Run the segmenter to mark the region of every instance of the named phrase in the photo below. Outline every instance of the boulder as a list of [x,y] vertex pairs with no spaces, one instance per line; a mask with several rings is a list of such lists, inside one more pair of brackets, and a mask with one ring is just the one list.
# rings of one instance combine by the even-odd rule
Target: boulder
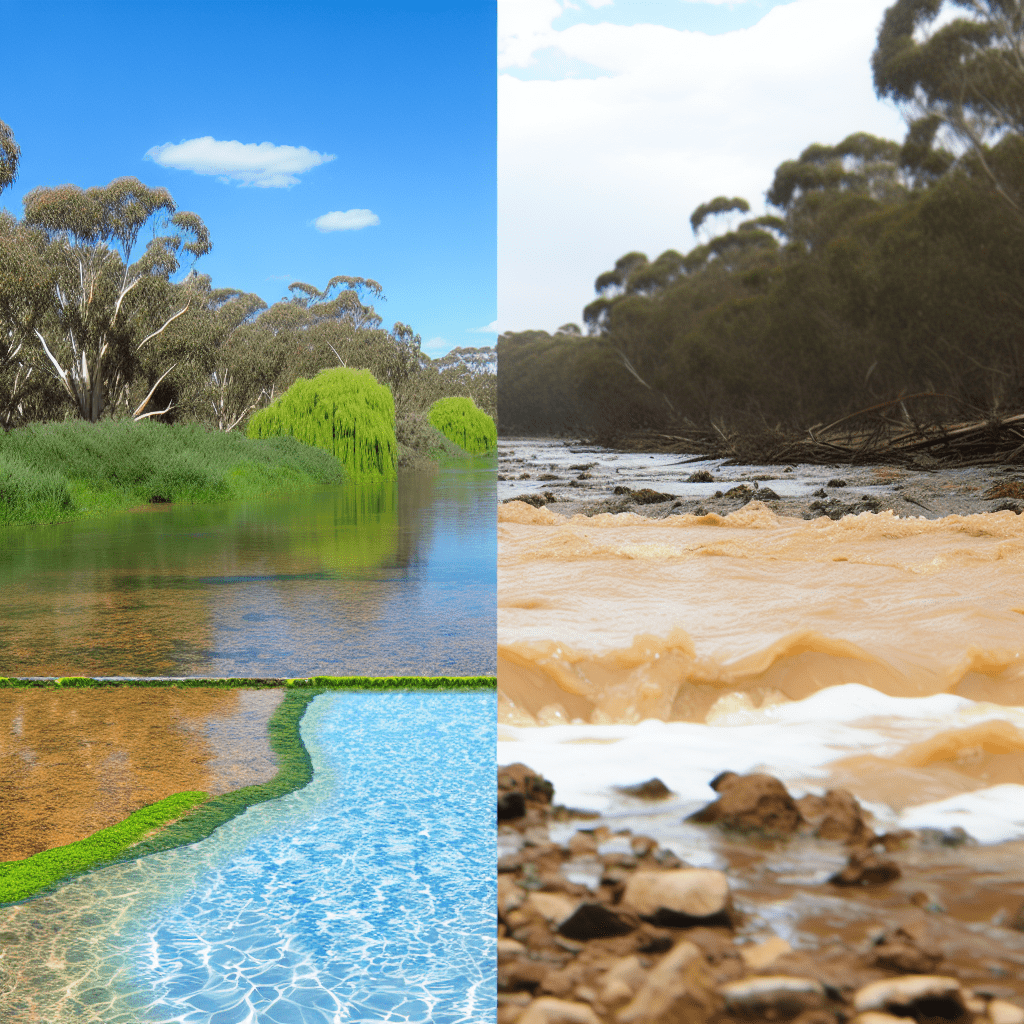
[[912,1017],[918,1020],[936,1018],[951,1021],[969,1021],[970,1017],[959,981],[952,977],[932,975],[908,975],[902,977],[877,981],[857,990],[854,996],[854,1008],[859,1014],[871,1011],[889,1013],[901,1018]]
[[707,921],[727,914],[729,907],[729,887],[727,878],[722,871],[703,868],[686,868],[666,871],[636,871],[627,879],[621,901],[632,908],[642,917],[662,926],[684,926]]
[[727,1009],[746,1017],[753,1017],[760,1020],[769,1019],[791,1018],[809,1010],[821,1009],[826,1004],[826,994],[822,985],[814,979],[778,975],[750,977],[720,985],[718,991],[725,1001]]
[[689,820],[701,823],[713,823],[732,830],[770,835],[792,835],[805,822],[795,801],[779,780],[767,774],[755,773],[743,776],[727,771],[712,780],[711,787],[720,794],[718,799],[690,816]]

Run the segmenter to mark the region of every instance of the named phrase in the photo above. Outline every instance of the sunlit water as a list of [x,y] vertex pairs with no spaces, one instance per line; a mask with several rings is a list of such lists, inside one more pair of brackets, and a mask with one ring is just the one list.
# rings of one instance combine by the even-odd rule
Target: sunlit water
[[281,799],[255,806],[200,843],[124,865],[101,869],[63,885],[55,894],[0,911],[0,1019],[16,1024],[69,1022],[239,1024],[349,1024],[385,1021],[406,1024],[479,1024],[495,1017],[494,695],[399,693],[321,695],[307,711],[301,728],[316,774],[308,787]]
[[[881,825],[962,827],[984,843],[1024,836],[1024,543],[1024,518],[1007,512],[929,520],[882,513],[807,521],[781,518],[758,502],[726,517],[677,515],[657,522],[630,514],[567,518],[519,503],[499,506],[498,650],[500,762],[523,761],[552,778],[559,802],[619,814],[640,813],[612,788],[658,776],[676,793],[675,817],[714,798],[706,783],[722,770],[772,772],[799,794],[839,786],[849,789],[875,811]],[[659,486],[643,472],[643,456],[630,456],[630,486]]]
[[246,503],[192,507],[161,504],[103,519],[48,526],[10,528],[0,531],[0,675],[179,676],[291,677],[317,675],[475,675],[495,672],[495,460],[472,459],[432,474],[404,472],[397,484],[347,486]]

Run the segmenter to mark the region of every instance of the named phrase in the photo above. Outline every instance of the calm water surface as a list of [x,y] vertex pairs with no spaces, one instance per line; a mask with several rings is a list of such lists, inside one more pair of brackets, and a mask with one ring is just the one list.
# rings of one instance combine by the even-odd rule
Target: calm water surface
[[477,459],[430,474],[405,472],[397,484],[345,486],[255,502],[196,507],[159,505],[99,520],[0,530],[0,675],[183,676],[292,677],[312,675],[493,674],[495,670],[496,594],[495,459]]

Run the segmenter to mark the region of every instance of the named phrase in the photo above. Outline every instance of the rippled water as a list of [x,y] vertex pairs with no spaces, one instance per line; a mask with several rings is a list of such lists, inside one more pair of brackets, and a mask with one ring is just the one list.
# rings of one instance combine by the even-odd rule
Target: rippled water
[[453,694],[331,694],[315,699],[301,726],[314,766],[314,780],[302,791],[251,809],[200,843],[126,865],[101,869],[66,884],[55,894],[0,911],[0,1019],[13,1022],[192,1022],[206,1024],[351,1024],[374,1021],[444,1024],[474,1024],[495,1017],[494,871],[494,695],[489,693]]
[[504,728],[500,761],[522,760],[553,779],[560,802],[614,810],[614,786],[659,776],[695,806],[714,797],[705,784],[721,770],[767,770],[788,780],[797,793],[843,785],[887,817],[909,825],[958,823],[983,841],[1024,835],[1019,809],[1024,801],[1024,518],[1005,512],[929,520],[883,513],[806,521],[782,518],[757,501],[730,515],[678,515],[657,522],[629,514],[567,518],[520,503],[499,506],[498,641],[499,718]]
[[0,530],[0,589],[5,601],[0,623],[0,675],[291,677],[317,675],[473,675],[494,673],[495,585],[495,459],[480,457],[430,473],[404,472],[396,484],[338,487],[255,502],[205,506],[158,505],[100,520]]

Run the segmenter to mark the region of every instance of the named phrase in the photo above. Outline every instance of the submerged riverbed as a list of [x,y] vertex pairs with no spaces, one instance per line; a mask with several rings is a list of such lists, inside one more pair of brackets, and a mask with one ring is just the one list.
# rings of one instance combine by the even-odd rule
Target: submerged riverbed
[[446,466],[435,473],[403,472],[397,484],[349,485],[256,502],[206,506],[155,505],[109,518],[47,526],[13,527],[0,531],[0,587],[5,599],[0,634],[0,674],[11,676],[147,676],[292,677],[322,675],[480,675],[494,672],[495,587],[494,458],[478,458]]
[[251,808],[202,842],[127,864],[102,868],[67,883],[53,894],[0,910],[0,1017],[12,1024],[215,1022],[342,1024],[389,1021],[407,1024],[474,1024],[494,1016],[494,696],[489,693],[331,694],[316,698],[302,721],[302,735],[314,764],[314,779],[304,790]]

